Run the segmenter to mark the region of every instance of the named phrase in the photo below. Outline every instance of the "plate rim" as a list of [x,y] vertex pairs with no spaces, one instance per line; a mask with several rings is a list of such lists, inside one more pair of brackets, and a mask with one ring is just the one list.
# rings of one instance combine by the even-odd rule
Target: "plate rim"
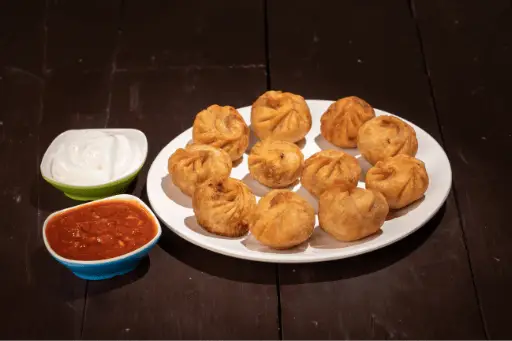
[[[256,254],[249,253],[243,254],[238,252],[234,252],[222,245],[213,247],[188,236],[164,220],[154,203],[147,185],[153,172],[155,172],[155,162],[159,158],[161,153],[175,140],[191,131],[192,127],[185,130],[175,137],[164,146],[160,150],[152,162],[146,178],[147,197],[151,207],[156,215],[166,227],[181,238],[197,246],[210,251],[227,256],[245,260],[269,263],[278,263],[297,264],[323,262],[349,258],[372,252],[383,248],[402,240],[418,230],[431,220],[436,213],[445,205],[447,199],[450,194],[453,183],[451,163],[443,147],[435,138],[422,128],[408,120],[389,112],[375,108],[373,109],[381,114],[394,116],[399,118],[416,128],[418,128],[428,136],[435,143],[442,153],[447,162],[448,167],[446,176],[448,177],[448,185],[443,193],[443,197],[438,206],[427,214],[423,222],[392,239],[370,246],[356,248],[349,254],[316,254],[307,258],[295,259],[294,253],[288,254],[272,253],[260,252]],[[305,99],[308,106],[314,102],[325,105],[329,105],[336,102],[332,100]],[[249,110],[252,106],[238,107],[237,111],[244,110]],[[241,239],[234,237],[233,241]],[[314,228],[320,228],[318,225]],[[357,245],[366,245],[363,243]]]

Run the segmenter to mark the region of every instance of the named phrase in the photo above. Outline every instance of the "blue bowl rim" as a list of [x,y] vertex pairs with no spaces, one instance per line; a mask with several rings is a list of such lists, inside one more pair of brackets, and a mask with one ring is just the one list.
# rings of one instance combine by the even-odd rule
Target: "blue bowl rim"
[[[127,194],[120,194],[85,203],[54,212],[48,216],[44,222],[42,229],[43,239],[46,248],[53,257],[60,262],[71,266],[76,265],[104,265],[123,260],[144,251],[149,247],[153,246],[161,236],[162,232],[161,226],[157,218],[150,208],[139,198],[135,196]],[[87,261],[68,259],[57,254],[50,246],[46,236],[46,230],[49,220],[54,217],[67,211],[94,204],[95,203],[119,199],[123,200],[134,201],[141,205],[141,206],[147,210],[157,226],[157,233],[150,241],[136,249],[128,253],[112,258],[97,260]]]

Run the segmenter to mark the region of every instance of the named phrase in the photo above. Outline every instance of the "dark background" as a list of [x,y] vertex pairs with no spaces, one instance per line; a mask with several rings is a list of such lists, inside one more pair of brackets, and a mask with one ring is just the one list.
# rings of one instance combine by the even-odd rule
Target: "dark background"
[[[510,222],[512,147],[512,120],[508,99],[512,94],[512,4],[510,0],[192,0],[184,1],[0,0],[0,338],[248,338],[253,339],[404,338],[512,339],[510,307],[512,303],[512,229]],[[297,92],[306,98],[335,99],[350,95],[360,96],[377,108],[396,113],[422,127],[445,147],[453,168],[453,191],[439,213],[418,232],[384,249],[351,259],[317,264],[291,265],[262,264],[228,258],[193,246],[166,229],[158,245],[136,272],[107,281],[87,282],[77,278],[47,254],[41,238],[41,224],[50,212],[76,204],[45,183],[39,175],[40,158],[53,137],[70,128],[133,127],[143,130],[149,138],[149,157],[132,193],[145,198],[145,174],[158,150],[191,125],[196,112],[213,103],[245,107],[268,88]]]

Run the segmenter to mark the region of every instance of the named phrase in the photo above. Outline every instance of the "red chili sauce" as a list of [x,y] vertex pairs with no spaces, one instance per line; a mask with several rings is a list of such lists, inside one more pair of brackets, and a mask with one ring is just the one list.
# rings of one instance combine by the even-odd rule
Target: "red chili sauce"
[[147,210],[137,203],[129,200],[109,200],[76,208],[55,216],[47,223],[46,234],[47,240],[51,248],[59,255],[65,258],[75,260],[101,260],[116,257],[130,252],[144,245],[154,238],[157,233],[157,227],[155,221]]

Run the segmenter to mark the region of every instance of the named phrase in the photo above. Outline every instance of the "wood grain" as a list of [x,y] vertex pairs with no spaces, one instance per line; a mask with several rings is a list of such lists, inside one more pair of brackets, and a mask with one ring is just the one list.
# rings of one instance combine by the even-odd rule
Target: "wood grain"
[[[117,31],[116,23],[119,9],[113,6],[91,10],[86,10],[86,1],[80,1],[71,3],[66,1],[49,3],[48,11],[47,30],[48,42],[44,68],[46,85],[43,104],[43,110],[39,140],[41,157],[47,147],[56,136],[69,129],[104,128],[107,122],[109,115],[111,84],[117,40],[111,38]],[[48,184],[41,177],[40,182],[41,211],[44,218],[50,212],[80,203],[73,201]],[[101,48],[97,48],[91,43],[84,43],[79,50],[63,48],[68,42],[76,37],[83,37],[93,21],[101,29],[103,34],[95,33],[94,39]],[[78,54],[83,56],[90,55],[97,55],[101,57],[87,59],[84,63],[72,63],[68,61],[76,61]],[[75,25],[69,25],[69,19],[74,16]]]
[[418,1],[413,2],[423,42],[428,69],[431,77],[446,149],[453,167],[455,188],[478,294],[488,337],[492,339],[508,339],[512,337],[508,310],[512,302],[509,288],[512,284],[512,233],[509,227],[509,193],[512,187],[502,174],[512,163],[512,135],[509,99],[512,92],[512,5],[509,1],[482,2],[478,1]]
[[206,0],[141,1],[127,0],[124,10],[123,39],[118,62],[119,69],[140,70],[170,68],[187,66],[195,68],[203,66],[216,67],[224,66],[245,68],[264,67],[265,60],[264,47],[264,26],[262,1],[258,0],[239,1],[235,0],[212,1]]
[[82,70],[86,72],[103,72],[107,69],[112,68],[113,56],[116,51],[122,7],[122,0],[48,0],[48,42],[46,63],[47,71],[51,73],[53,69],[66,70]]
[[69,339],[78,337],[80,333],[84,284],[51,258],[46,251],[42,242],[41,225],[46,215],[40,208],[41,201],[52,199],[40,197],[39,166],[41,152],[40,139],[41,130],[40,126],[44,113],[44,95],[47,83],[43,75],[46,38],[45,29],[45,3],[36,1],[0,2],[0,157],[3,161],[0,167],[0,204],[2,208],[2,222],[0,232],[0,269],[2,276],[0,295],[0,338],[64,338]]
[[[84,338],[141,338],[190,339],[218,338],[239,339],[254,338],[273,339],[277,337],[277,307],[274,266],[270,264],[254,263],[221,256],[194,246],[172,233],[163,225],[164,233],[158,245],[150,254],[149,259],[134,273],[106,282],[90,282],[84,333]],[[149,143],[148,160],[153,160],[161,149],[176,136],[190,126],[196,113],[211,103],[229,104],[236,106],[246,105],[264,89],[265,79],[264,70],[245,70],[224,69],[220,70],[177,70],[165,72],[124,73],[115,77],[112,107],[109,126],[138,128],[146,133]],[[141,172],[134,193],[146,200],[145,181],[151,161],[148,161]]]
[[[24,13],[32,7],[26,3],[20,4],[18,18],[26,18],[28,27],[38,22],[40,30],[36,36],[29,38],[20,36],[12,46],[18,49],[19,39],[26,39],[24,43],[37,44],[39,53],[33,53],[39,64],[38,70],[34,60],[25,62],[27,48],[11,54],[21,56],[20,61],[9,56],[9,63],[4,69],[7,88],[2,93],[1,103],[9,135],[6,156],[13,161],[2,177],[15,205],[11,208],[6,204],[12,224],[10,236],[13,249],[8,249],[9,255],[2,257],[11,280],[12,288],[3,287],[1,291],[9,296],[1,302],[10,311],[1,315],[9,318],[2,321],[2,337],[23,338],[58,338],[73,339],[81,337],[86,282],[79,279],[52,258],[45,249],[42,241],[41,227],[44,220],[51,212],[77,204],[43,181],[39,173],[39,163],[47,147],[54,138],[63,131],[74,128],[104,127],[107,116],[111,61],[99,58],[85,66],[102,71],[88,72],[79,64],[70,66],[66,62],[76,50],[63,48],[71,40],[82,36],[87,29],[84,23],[93,22],[104,29],[111,20],[102,10],[81,11],[79,18],[74,16],[75,27],[70,24],[69,2],[47,2],[47,9],[42,4],[41,17],[25,17]],[[11,32],[22,32],[25,24],[14,21]],[[88,48],[84,44],[80,53],[95,54],[96,48],[90,44]],[[97,44],[107,46],[102,37],[107,37],[109,32],[93,38]],[[116,45],[112,43],[109,50],[112,56]],[[80,9],[80,3],[75,1],[75,9]]]
[[[289,266],[280,266],[281,300],[283,339],[370,338],[483,338],[484,334],[457,211],[452,195],[447,203],[435,217],[417,232],[402,241],[370,254],[352,259],[320,264]],[[414,122],[441,141],[438,124],[431,100],[428,79],[424,71],[420,46],[416,33],[415,23],[406,1],[315,1],[314,6],[308,1],[289,1],[269,2],[269,35],[271,82],[272,88],[296,92],[307,98],[335,99],[350,95],[358,95],[377,108],[396,113]]]
[[[215,5],[206,1],[195,2],[149,3],[126,2],[122,27],[121,44],[113,86],[111,111],[108,122],[108,127],[127,127],[140,129],[147,135],[149,144],[148,159],[132,192],[147,201],[145,185],[148,169],[158,152],[177,135],[191,126],[196,113],[213,103],[238,107],[248,105],[265,89],[265,67],[258,64],[263,56],[263,17],[256,1],[248,1],[233,8],[231,17],[225,10],[231,1]],[[197,339],[211,338],[244,339],[250,338],[273,339],[278,337],[278,306],[275,283],[275,266],[242,261],[215,254],[194,246],[180,238],[163,226],[164,232],[158,245],[135,272],[107,282],[90,282],[83,336],[87,338],[112,338],[127,339],[140,338]],[[231,30],[242,14],[248,23],[259,22],[259,26],[248,26],[241,29],[248,34],[247,40],[241,38],[241,31]],[[237,42],[244,53],[232,55],[217,44],[227,44]],[[261,46],[252,46],[251,38],[261,41]],[[166,32],[166,38],[162,40],[162,32]]]
[[[0,337],[8,339],[149,338],[229,339],[454,338],[461,339],[508,339],[512,254],[509,245],[512,241],[507,222],[509,185],[503,172],[511,163],[512,141],[507,99],[512,91],[512,3],[508,0],[387,0],[308,1],[304,0],[141,1],[133,0],[21,0],[0,2],[0,160],[0,204],[4,218],[0,232],[0,270],[3,275],[0,288]],[[195,247],[166,229],[158,245],[134,272],[108,281],[88,282],[78,279],[49,256],[42,243],[41,224],[50,212],[77,204],[46,183],[39,175],[39,160],[54,137],[68,129],[115,127],[140,128],[148,137],[150,155],[131,192],[147,202],[145,184],[148,168],[159,150],[191,124],[196,113],[212,103],[247,106],[268,87],[299,93],[307,98],[333,99],[356,94],[377,108],[395,113],[416,123],[444,145],[452,164],[455,189],[434,219],[412,235],[381,250],[351,259],[317,264],[275,265],[249,262],[226,257]]]
[[38,77],[41,72],[44,52],[45,30],[45,1],[19,0],[21,1],[0,1],[0,64],[5,72],[27,71],[26,75],[34,74]]

